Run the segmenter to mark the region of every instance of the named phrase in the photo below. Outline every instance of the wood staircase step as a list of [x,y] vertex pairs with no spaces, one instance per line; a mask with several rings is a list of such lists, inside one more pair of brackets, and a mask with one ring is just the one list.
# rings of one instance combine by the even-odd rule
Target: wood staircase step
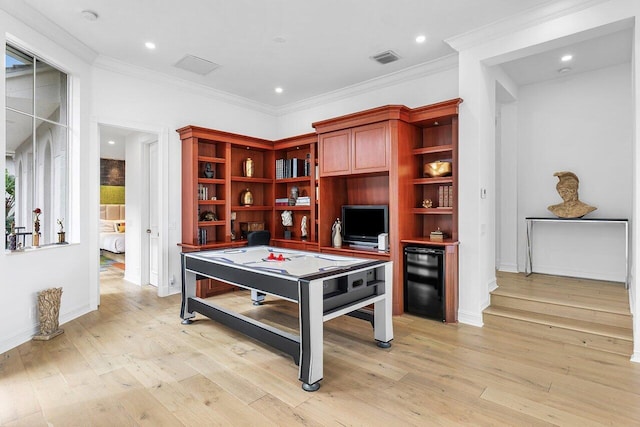
[[570,344],[628,356],[632,355],[633,347],[633,337],[631,329],[579,320],[553,315],[530,312],[517,309],[502,307],[496,307],[492,306],[484,310],[484,321],[486,326],[499,329],[508,330],[558,342]]
[[632,330],[632,317],[629,310],[607,307],[594,306],[594,304],[585,304],[579,303],[573,304],[569,304],[565,302],[559,302],[548,296],[538,297],[524,297],[516,292],[499,290],[492,292],[491,299],[491,306],[527,311],[535,313],[564,317],[585,322],[589,322],[613,326]]

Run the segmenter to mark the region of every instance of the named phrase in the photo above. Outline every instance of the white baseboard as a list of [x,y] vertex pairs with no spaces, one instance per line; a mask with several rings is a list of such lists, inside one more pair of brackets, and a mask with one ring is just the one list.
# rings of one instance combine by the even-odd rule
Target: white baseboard
[[[20,331],[15,335],[6,339],[0,340],[0,353],[3,353],[31,340],[39,331],[39,326],[37,322],[32,325]],[[59,323],[61,327],[66,323],[94,310],[87,306],[82,306],[65,313],[61,313],[59,319]]]
[[480,314],[467,312],[460,310],[458,312],[458,321],[461,323],[473,326],[482,327],[483,325],[483,321],[482,312],[478,313]]
[[634,352],[630,360],[631,362],[640,363],[640,352]]
[[518,267],[517,264],[505,263],[504,264],[500,264],[497,269],[502,272],[513,273],[519,273]]
[[626,279],[626,276],[620,273],[606,272],[593,272],[581,270],[573,270],[551,266],[534,266],[534,273],[553,275],[598,280],[624,283]]

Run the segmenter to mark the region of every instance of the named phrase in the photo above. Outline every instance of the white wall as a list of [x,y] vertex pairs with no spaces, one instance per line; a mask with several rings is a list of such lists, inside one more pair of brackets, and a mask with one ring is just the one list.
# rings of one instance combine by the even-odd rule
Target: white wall
[[278,122],[278,139],[313,132],[312,123],[356,112],[387,105],[405,105],[410,108],[414,108],[458,97],[457,58],[446,58],[436,63],[426,64],[418,69],[414,69],[406,78],[395,76],[369,81],[343,90],[338,93],[322,96],[298,104],[289,108],[280,115]]
[[[459,185],[460,189],[459,225],[460,251],[460,302],[459,319],[464,322],[481,324],[483,303],[489,299],[487,283],[491,278],[485,276],[490,265],[495,265],[495,253],[491,250],[494,246],[482,237],[483,222],[492,209],[489,205],[477,202],[475,196],[478,185],[482,186],[487,176],[486,169],[495,167],[495,159],[488,165],[477,161],[481,152],[494,150],[495,136],[491,129],[495,120],[495,107],[492,102],[495,97],[495,77],[486,71],[485,65],[493,66],[524,52],[537,49],[543,44],[572,34],[626,21],[636,22],[640,12],[640,3],[632,0],[613,0],[596,4],[591,7],[582,9],[578,8],[565,14],[558,14],[546,20],[538,20],[532,25],[517,26],[514,22],[502,23],[493,28],[486,28],[448,41],[459,53],[460,97],[466,100],[461,106],[460,115]],[[640,176],[636,173],[640,152],[635,147],[640,124],[633,115],[633,156],[632,197],[633,209],[631,220],[635,223],[640,211]],[[637,248],[640,232],[638,227],[632,227],[632,281],[630,291],[631,309],[637,310],[639,296],[635,279],[636,266],[640,260]],[[639,89],[637,85],[640,69],[637,64],[640,38],[636,29],[635,34],[632,70],[632,101],[627,107],[635,114],[640,102]],[[634,360],[640,361],[640,316],[634,315]],[[585,201],[589,201],[597,184],[589,183],[582,194]],[[489,192],[496,190],[496,186],[490,182]],[[567,107],[575,108],[575,103],[568,103]],[[525,115],[519,111],[519,116]]]
[[[185,84],[179,81],[123,64],[101,59],[94,69],[96,84],[92,93],[92,122],[125,127],[159,135],[158,147],[161,169],[161,191],[160,236],[163,252],[159,282],[159,295],[165,295],[180,292],[180,249],[177,245],[181,238],[181,142],[175,130],[188,125],[194,125],[275,140],[276,130],[276,119],[274,115],[263,112],[257,104],[252,110],[246,106],[230,103],[223,94]],[[128,220],[134,208],[127,206]],[[127,194],[133,184],[127,180]],[[97,188],[97,175],[91,177]],[[170,285],[171,278],[175,278],[174,285]],[[130,280],[137,282],[132,273]],[[127,196],[127,205],[131,202]]]
[[[96,309],[97,298],[93,290],[97,287],[98,264],[97,237],[97,222],[94,231],[90,230],[89,203],[91,192],[97,193],[97,184],[93,188],[82,178],[90,175],[91,157],[99,158],[99,151],[95,143],[89,139],[88,112],[86,107],[72,115],[73,136],[70,145],[70,163],[81,172],[71,179],[71,217],[66,220],[67,231],[72,244],[17,253],[0,253],[0,262],[2,297],[0,301],[0,353],[5,351],[29,339],[37,332],[38,324],[36,309],[38,291],[53,287],[63,287],[60,316],[61,323]],[[0,10],[0,26],[3,30],[0,41],[4,47],[6,34],[21,45],[71,74],[72,78],[74,102],[88,107],[91,88],[91,70],[89,65],[43,36]],[[0,140],[0,151],[5,151],[6,140],[3,136]],[[1,108],[5,108],[4,84],[2,85]],[[0,135],[6,135],[4,119],[0,124]],[[0,159],[0,169],[4,169],[5,158]],[[97,206],[93,211],[97,218]]]
[[[519,88],[518,104],[518,159],[510,159],[518,164],[518,217],[519,271],[524,271],[526,238],[525,216],[554,216],[548,212],[547,207],[562,201],[555,189],[558,179],[552,175],[557,171],[573,171],[580,179],[579,197],[582,201],[598,208],[585,218],[630,218],[632,214],[632,167],[633,116],[629,107],[632,101],[630,63]],[[535,242],[533,249],[534,271],[538,272],[624,282],[626,278],[624,228],[619,225],[601,225],[537,224],[533,235]]]
[[517,208],[519,191],[518,186],[518,169],[517,156],[518,150],[517,127],[518,119],[516,102],[499,105],[500,111],[500,117],[498,129],[500,136],[499,143],[496,148],[497,155],[496,168],[498,173],[496,194],[498,198],[496,211],[497,235],[496,266],[500,271],[513,272],[518,272],[518,212]]

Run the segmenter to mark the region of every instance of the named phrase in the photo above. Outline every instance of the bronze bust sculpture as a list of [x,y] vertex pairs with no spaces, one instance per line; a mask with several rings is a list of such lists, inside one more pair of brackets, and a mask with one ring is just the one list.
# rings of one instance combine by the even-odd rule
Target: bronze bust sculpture
[[582,202],[578,199],[578,193],[579,179],[574,173],[566,171],[553,173],[558,177],[559,181],[556,186],[558,192],[564,203],[549,206],[547,209],[557,216],[563,218],[579,218],[597,209],[597,208]]

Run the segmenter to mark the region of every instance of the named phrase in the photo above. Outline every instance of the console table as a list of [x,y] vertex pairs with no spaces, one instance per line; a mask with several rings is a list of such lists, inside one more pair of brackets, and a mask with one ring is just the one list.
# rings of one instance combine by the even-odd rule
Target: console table
[[625,288],[628,289],[630,281],[629,262],[629,223],[628,219],[615,219],[597,218],[591,219],[569,218],[528,217],[526,217],[527,259],[525,263],[525,272],[528,277],[532,272],[532,258],[533,236],[534,223],[570,223],[593,224],[620,224],[624,226],[625,232]]

